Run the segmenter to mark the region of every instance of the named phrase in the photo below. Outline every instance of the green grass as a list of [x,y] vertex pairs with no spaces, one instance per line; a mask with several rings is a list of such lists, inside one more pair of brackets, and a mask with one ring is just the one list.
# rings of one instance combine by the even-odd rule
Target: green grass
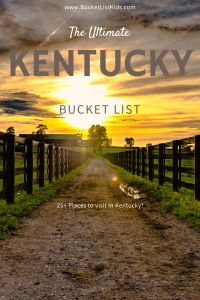
[[189,226],[194,226],[200,228],[200,201],[194,200],[194,192],[183,188],[178,192],[174,192],[171,185],[167,184],[163,186],[159,186],[157,182],[155,181],[152,182],[147,179],[134,175],[117,166],[111,164],[113,168],[117,171],[120,177],[124,179],[127,184],[137,186],[141,191],[145,192],[154,199],[161,202],[161,205],[167,209],[170,212],[174,213],[178,218],[187,222]]
[[126,148],[122,147],[104,147],[100,150],[92,151],[92,153],[91,153],[93,158],[102,158],[108,153],[116,153],[121,152],[126,150]]
[[63,191],[73,180],[79,174],[82,167],[79,167],[74,170],[65,176],[51,184],[47,184],[44,188],[40,188],[40,189],[36,186],[34,187],[34,191],[32,195],[27,195],[25,191],[18,192],[16,196],[16,200],[14,204],[8,205],[5,200],[0,200],[0,239],[5,239],[8,235],[10,233],[17,228],[19,221],[22,217],[30,215],[32,211],[42,204],[48,201],[58,193]]
[[104,147],[106,148],[102,148],[102,153],[103,155],[107,153],[115,153],[122,152],[126,150],[130,150],[124,147]]

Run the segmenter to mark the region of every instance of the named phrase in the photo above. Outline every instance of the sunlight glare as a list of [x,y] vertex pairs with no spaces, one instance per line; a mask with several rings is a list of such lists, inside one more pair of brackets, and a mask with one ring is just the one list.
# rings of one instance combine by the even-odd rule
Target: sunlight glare
[[[78,105],[83,105],[85,109],[86,105],[93,105],[93,111],[94,109],[94,105],[109,105],[113,100],[106,96],[107,92],[107,88],[106,84],[93,84],[94,80],[99,78],[97,74],[97,78],[93,77],[93,81],[89,77],[78,76],[59,79],[58,88],[51,95],[64,101],[60,104],[72,107],[75,105],[76,109]],[[94,124],[98,124],[102,125],[106,121],[108,117],[112,115],[112,112],[108,109],[107,113],[95,114],[80,114],[76,111],[73,115],[68,112],[64,115],[65,119],[64,120],[72,126],[79,129],[87,129]],[[58,114],[59,112],[59,107],[56,105],[55,109]]]

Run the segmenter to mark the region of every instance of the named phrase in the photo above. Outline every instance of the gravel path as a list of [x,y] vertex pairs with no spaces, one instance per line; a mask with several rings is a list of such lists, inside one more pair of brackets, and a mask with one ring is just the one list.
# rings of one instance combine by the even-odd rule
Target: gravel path
[[[143,299],[200,300],[200,233],[193,229],[189,229],[185,223],[176,220],[175,217],[165,212],[158,203],[135,190],[138,201],[128,196],[119,189],[119,180],[113,170],[100,159],[92,159],[75,180],[73,184],[66,186],[66,191],[53,200],[36,210],[31,217],[23,220],[18,230],[8,240],[0,242],[0,299],[13,300],[63,300],[93,300],[128,299],[132,300]],[[122,204],[128,207],[132,204],[132,208],[121,208]],[[135,208],[138,204],[143,205],[141,208]]]

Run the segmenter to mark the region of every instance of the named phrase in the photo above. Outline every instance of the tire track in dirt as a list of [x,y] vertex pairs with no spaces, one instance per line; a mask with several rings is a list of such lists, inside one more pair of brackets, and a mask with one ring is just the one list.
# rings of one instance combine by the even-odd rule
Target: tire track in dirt
[[[168,299],[177,300],[200,299],[200,283],[199,279],[200,267],[200,254],[199,247],[200,235],[198,231],[188,228],[186,224],[176,220],[174,216],[169,214],[156,202],[147,196],[139,201],[144,203],[144,207],[140,209],[96,208],[69,208],[69,203],[78,204],[117,204],[131,204],[134,200],[121,192],[119,188],[119,181],[111,180],[116,176],[115,172],[100,159],[92,159],[75,180],[73,184],[66,186],[66,191],[34,212],[31,218],[23,220],[20,227],[10,239],[0,242],[0,299],[13,300],[44,300],[49,299],[58,300],[63,299],[72,300],[76,299],[80,300],[139,299]],[[58,208],[58,203],[62,204],[63,208]]]

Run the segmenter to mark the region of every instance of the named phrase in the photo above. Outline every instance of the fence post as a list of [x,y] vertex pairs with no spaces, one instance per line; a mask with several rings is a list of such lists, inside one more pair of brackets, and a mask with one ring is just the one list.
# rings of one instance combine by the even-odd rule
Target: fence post
[[124,150],[121,154],[121,167],[124,168],[124,158],[125,154]]
[[69,173],[68,172],[68,154],[67,149],[64,150],[65,152],[64,156],[65,154],[65,174]]
[[196,136],[195,137],[195,198],[198,200],[200,200],[200,135]]
[[44,187],[45,183],[45,144],[41,142],[40,144],[39,142],[39,187]]
[[74,166],[73,168],[74,164],[74,161],[73,152],[71,149],[70,154],[71,166],[71,170],[73,170]]
[[182,167],[182,149],[183,151],[182,146],[182,140],[179,140],[178,151],[178,169],[179,167],[178,173],[179,187],[181,186],[182,177],[182,173],[183,174],[181,169]]
[[125,152],[123,151],[121,155],[121,167],[124,168],[125,168]]
[[149,179],[151,182],[154,178],[154,156],[153,158],[154,152],[154,146],[148,146],[148,163],[149,175]]
[[131,172],[132,166],[132,154],[131,156],[132,152],[133,151],[129,150],[128,155],[128,171]]
[[73,150],[73,169],[75,169],[75,152]]
[[128,152],[129,151],[125,150],[125,169],[127,172],[128,168]]
[[140,150],[142,150],[142,177],[145,177],[146,175],[146,148],[144,147]]
[[74,170],[76,168],[77,154],[77,152],[74,152]]
[[33,141],[31,140],[26,140],[27,150],[26,157],[27,163],[26,168],[27,166],[26,173],[26,188],[27,194],[32,194],[33,190]]
[[125,170],[128,171],[128,152],[126,149],[125,154]]
[[77,156],[77,152],[74,152],[74,170],[76,168]]
[[68,172],[71,172],[72,168],[72,159],[71,150],[68,150]]
[[126,150],[126,171],[130,170],[129,169],[129,150]]
[[140,169],[141,155],[140,156],[141,152],[140,154],[140,149],[138,146],[137,151],[137,174],[139,177],[140,173]]
[[179,187],[179,157],[178,152],[179,142],[178,140],[174,140],[172,143],[173,151],[173,189],[174,191],[178,191]]
[[61,177],[65,176],[64,175],[64,149],[63,148],[59,149],[61,150]]
[[134,148],[132,151],[131,157],[132,155],[132,160],[131,158],[132,164],[131,162],[132,166],[131,164],[132,169],[131,167],[131,172],[134,176],[135,175],[136,167],[136,151]]
[[71,151],[71,170],[75,169],[74,168],[74,151]]
[[14,203],[15,199],[15,136],[13,135],[7,134],[6,139],[7,148],[6,159],[6,182],[5,187],[7,203],[12,204]]
[[60,174],[60,150],[59,146],[56,146],[55,149],[55,178],[58,179]]
[[6,185],[6,176],[5,178],[6,170],[6,161],[5,157],[6,149],[6,142],[4,139],[3,144],[3,156],[4,154],[3,161],[3,189],[5,189]]
[[159,160],[158,173],[158,177],[159,185],[163,185],[164,184],[165,170],[165,144],[159,144]]
[[127,153],[127,171],[130,172],[130,150],[128,150]]
[[54,147],[53,145],[49,145],[48,148],[48,175],[49,183],[52,183],[53,182],[54,172]]
[[77,166],[78,158],[78,154],[79,153],[75,152],[75,169]]

